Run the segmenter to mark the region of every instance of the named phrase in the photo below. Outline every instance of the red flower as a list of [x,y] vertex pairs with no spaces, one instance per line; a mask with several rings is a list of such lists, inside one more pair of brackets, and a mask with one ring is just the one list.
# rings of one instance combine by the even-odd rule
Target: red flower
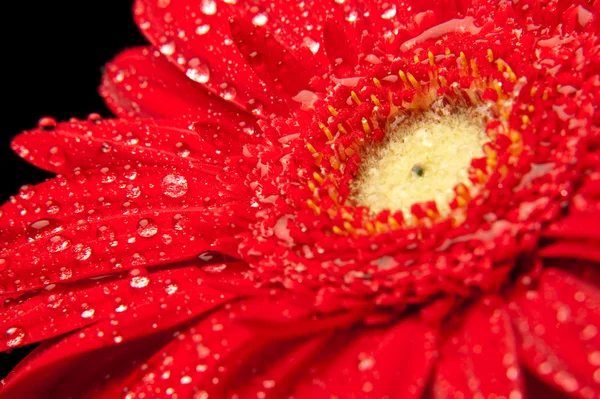
[[154,47],[127,50],[108,65],[101,93],[120,119],[57,122],[44,118],[37,129],[15,138],[14,149],[29,162],[60,175],[36,187],[26,186],[1,209],[0,279],[2,350],[44,341],[4,382],[0,397],[247,398],[251,397],[496,398],[548,397],[558,392],[589,399],[600,396],[600,233],[600,78],[599,3],[585,1],[421,2],[349,1],[255,3],[236,0],[136,1],[135,19]]

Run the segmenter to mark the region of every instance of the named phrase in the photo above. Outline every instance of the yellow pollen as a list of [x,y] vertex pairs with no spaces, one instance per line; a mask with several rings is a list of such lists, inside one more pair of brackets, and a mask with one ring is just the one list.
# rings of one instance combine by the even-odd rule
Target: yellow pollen
[[307,205],[318,215],[320,215],[321,211],[319,207],[311,200],[307,200]]
[[[468,177],[471,160],[484,156],[483,145],[490,140],[485,133],[485,124],[481,115],[474,111],[462,110],[451,114],[441,116],[432,112],[400,122],[397,126],[390,126],[386,139],[382,144],[364,153],[358,176],[352,186],[352,198],[355,203],[369,207],[373,213],[385,210],[402,211],[409,222],[411,205],[432,200],[436,203],[439,214],[433,213],[429,216],[433,219],[450,213],[450,204],[457,194],[464,196],[459,203],[465,203],[468,198],[468,189],[473,186]],[[388,221],[391,228],[399,228],[398,222],[391,217]],[[496,154],[488,150],[492,164],[496,163]]]
[[362,104],[361,103],[360,99],[359,99],[357,94],[353,91],[351,93],[352,100],[358,105]]
[[324,183],[323,182],[323,178],[320,175],[319,173],[315,172],[313,174],[313,178],[320,184]]
[[329,111],[332,115],[333,116],[337,116],[338,114],[338,113],[334,107],[330,105],[328,105],[328,109]]
[[373,94],[372,93],[371,98],[372,102],[376,105],[380,107],[381,107],[381,103],[377,97]]
[[407,72],[407,76],[411,84],[414,88],[416,88],[420,87],[420,83],[416,80],[412,74],[408,73]]
[[362,126],[365,133],[370,133],[371,129],[366,118],[363,117],[361,121],[362,122]]

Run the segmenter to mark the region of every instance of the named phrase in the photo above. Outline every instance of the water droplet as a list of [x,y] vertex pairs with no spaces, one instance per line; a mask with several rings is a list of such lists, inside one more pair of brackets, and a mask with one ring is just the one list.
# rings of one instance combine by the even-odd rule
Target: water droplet
[[181,377],[180,382],[181,384],[185,385],[191,383],[192,379],[191,377],[186,375],[186,376]]
[[207,33],[210,29],[210,26],[206,24],[202,24],[204,25],[200,25],[196,28],[195,33],[198,35],[203,35]]
[[5,335],[6,340],[6,344],[9,348],[13,348],[19,346],[24,340],[25,336],[25,332],[22,328],[18,327],[11,327],[6,330]]
[[125,141],[127,145],[134,146],[138,145],[139,143],[139,138],[133,134],[131,133],[129,133],[125,136],[127,136],[126,141]]
[[8,268],[9,263],[8,259],[4,258],[0,258],[0,272],[6,270],[7,266]]
[[101,145],[101,152],[106,153],[108,153],[112,151],[112,147],[110,143],[108,142],[103,142]]
[[268,19],[267,15],[263,13],[258,13],[260,14],[257,14],[253,17],[252,22],[255,26],[262,26],[266,24],[268,20]]
[[100,226],[97,230],[97,236],[100,241],[113,241],[115,237],[115,235],[114,231],[107,226]]
[[366,371],[372,369],[375,364],[375,359],[371,356],[363,354],[360,358],[358,365],[358,369],[361,371]]
[[92,318],[94,316],[95,310],[93,309],[90,309],[83,311],[81,315],[82,318]]
[[69,247],[71,244],[70,240],[67,239],[59,235],[51,237],[48,241],[47,248],[48,251],[52,253],[56,253],[61,252]]
[[165,285],[166,283],[165,292],[169,295],[171,295],[177,292],[178,288],[177,284],[176,284],[170,280],[165,281]]
[[120,313],[121,313],[127,310],[127,305],[122,304],[118,306],[115,310],[115,312]]
[[308,37],[304,37],[303,42],[304,45],[309,48],[310,51],[314,54],[315,54],[319,51],[320,45],[320,43],[307,36]]
[[138,198],[141,194],[141,190],[139,186],[136,186],[131,184],[126,186],[126,197],[129,199],[133,199]]
[[215,273],[220,273],[226,269],[227,267],[228,266],[224,264],[221,264],[217,265],[205,266],[201,269],[204,271],[210,273],[217,274]]
[[51,214],[49,215],[54,215],[60,212],[61,208],[59,203],[55,201],[50,200],[46,202],[46,213]]
[[389,19],[393,18],[396,14],[397,11],[395,6],[392,6],[392,7],[388,9],[382,14],[382,18],[385,19]]
[[173,217],[172,222],[173,226],[175,230],[179,231],[183,231],[190,227],[190,221],[188,216],[186,215],[181,214],[177,214]]
[[90,113],[87,117],[87,121],[91,122],[95,124],[99,124],[102,122],[102,118],[100,114],[96,113]]
[[138,225],[137,234],[142,237],[146,238],[150,238],[156,235],[158,231],[158,226],[151,220],[153,219],[141,219],[138,223]]
[[55,129],[57,125],[57,121],[53,118],[49,117],[42,117],[38,122],[38,128],[41,130],[47,131],[51,131]]
[[66,157],[64,153],[60,148],[55,146],[55,147],[50,148],[48,157],[48,161],[51,165],[55,167],[59,167],[63,166],[66,161]]
[[175,43],[172,41],[171,41],[160,46],[159,50],[163,55],[170,56],[174,54],[175,50]]
[[189,68],[186,71],[186,76],[196,82],[201,83],[205,83],[209,81],[210,77],[210,70],[208,66],[204,64],[197,58],[192,58],[188,63]]
[[185,177],[179,175],[173,174],[169,174],[163,178],[162,183],[162,190],[163,194],[171,198],[178,198],[186,194],[188,190],[188,183]]
[[44,288],[43,293],[47,308],[48,307],[54,309],[58,308],[63,303],[64,297],[64,291],[54,284],[50,284]]
[[114,182],[116,179],[116,175],[110,168],[106,167],[105,167],[101,169],[100,170],[101,175],[102,173],[101,182],[106,184]]
[[27,229],[27,235],[30,241],[41,238],[50,234],[59,232],[63,230],[63,228],[59,221],[54,219],[40,219],[30,224]]
[[135,214],[139,212],[139,208],[136,206],[134,202],[127,201],[123,203],[121,207],[123,215],[127,216]]
[[144,269],[134,269],[129,272],[130,279],[130,286],[133,288],[142,288],[146,287],[149,283],[150,280],[147,276],[147,271]]
[[34,187],[29,185],[25,185],[20,188],[19,193],[19,197],[24,200],[30,200],[36,193],[36,191]]
[[189,156],[191,152],[189,147],[186,143],[179,142],[175,144],[175,150],[178,156],[185,158]]
[[130,180],[134,180],[137,178],[138,174],[137,170],[129,165],[128,165],[124,168],[125,170],[123,176],[124,178]]
[[83,262],[89,259],[92,253],[92,250],[90,246],[86,244],[78,243],[80,244],[75,245],[73,249],[73,253],[76,260],[82,262]]
[[264,106],[258,101],[254,99],[250,99],[247,103],[246,106],[247,108],[253,115],[258,117],[263,115],[264,110]]
[[199,358],[202,359],[207,358],[210,354],[211,353],[210,349],[206,346],[202,344],[198,344],[196,350],[197,348],[197,353]]
[[206,15],[212,15],[216,14],[217,9],[217,5],[215,1],[213,0],[202,0],[201,5],[201,11]]
[[237,93],[234,87],[230,86],[227,86],[220,94],[222,98],[228,101],[230,101],[234,100],[237,94]]

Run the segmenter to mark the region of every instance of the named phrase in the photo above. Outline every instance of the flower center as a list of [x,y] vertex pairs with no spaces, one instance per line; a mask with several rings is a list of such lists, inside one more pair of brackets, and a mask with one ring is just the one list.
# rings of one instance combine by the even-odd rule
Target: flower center
[[385,140],[380,144],[367,150],[362,158],[359,174],[353,184],[353,201],[360,205],[367,206],[375,213],[383,210],[400,211],[409,216],[412,204],[430,201],[434,201],[440,214],[444,216],[450,212],[450,203],[455,194],[454,187],[460,183],[472,188],[468,172],[472,159],[484,156],[482,147],[489,139],[485,132],[485,124],[482,117],[474,111],[462,110],[450,114],[442,115],[429,111],[417,117],[410,117],[399,120],[391,124]]

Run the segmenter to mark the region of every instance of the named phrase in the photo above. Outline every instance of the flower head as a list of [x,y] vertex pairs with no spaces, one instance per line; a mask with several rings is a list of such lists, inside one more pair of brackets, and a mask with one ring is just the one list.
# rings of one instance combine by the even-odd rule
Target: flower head
[[1,209],[0,273],[2,350],[44,341],[5,381],[0,395],[75,397],[334,397],[537,397],[555,390],[574,397],[593,398],[600,393],[600,293],[598,285],[600,199],[600,48],[596,2],[404,2],[356,1],[280,2],[137,0],[133,13],[153,47],[126,50],[108,65],[100,92],[119,119],[91,118],[60,123],[45,117],[37,129],[17,137],[12,146],[24,159],[60,175],[38,186],[26,186]]

